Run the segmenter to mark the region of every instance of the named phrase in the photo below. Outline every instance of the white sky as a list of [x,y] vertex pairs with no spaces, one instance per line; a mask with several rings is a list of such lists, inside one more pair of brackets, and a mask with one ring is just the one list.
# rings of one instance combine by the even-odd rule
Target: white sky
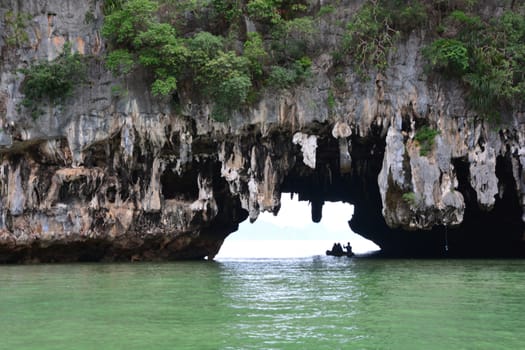
[[325,202],[321,222],[317,224],[311,221],[311,208],[309,202],[299,202],[296,195],[291,199],[289,194],[283,194],[281,198],[281,208],[277,216],[266,212],[260,214],[258,219],[252,224],[247,220],[240,224],[239,230],[231,234],[225,241],[216,259],[229,258],[302,257],[317,255],[323,255],[327,249],[331,249],[334,242],[339,242],[343,245],[350,241],[355,253],[362,253],[379,249],[376,245],[351,231],[348,224],[353,214],[353,206],[347,203],[337,202]]

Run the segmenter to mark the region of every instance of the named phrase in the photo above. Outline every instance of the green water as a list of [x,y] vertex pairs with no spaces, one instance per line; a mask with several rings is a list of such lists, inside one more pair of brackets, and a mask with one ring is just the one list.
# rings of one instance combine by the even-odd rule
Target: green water
[[525,349],[525,261],[504,261],[372,260],[313,257],[300,259],[272,259],[150,264],[37,265],[33,266],[0,266],[0,349],[451,349]]

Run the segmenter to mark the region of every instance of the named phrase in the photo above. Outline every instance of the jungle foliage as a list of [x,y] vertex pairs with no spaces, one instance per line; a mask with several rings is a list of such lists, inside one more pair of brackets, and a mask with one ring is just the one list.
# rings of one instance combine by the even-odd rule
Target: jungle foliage
[[[101,32],[111,45],[106,61],[109,70],[118,75],[126,75],[141,67],[152,75],[151,90],[154,95],[167,96],[175,94],[181,85],[189,86],[203,98],[212,102],[214,106],[214,117],[221,120],[230,112],[241,107],[252,99],[256,88],[267,84],[276,88],[286,88],[299,83],[308,77],[311,61],[306,52],[314,31],[311,18],[303,16],[306,6],[301,0],[251,0],[246,3],[236,0],[158,0],[130,0],[118,1],[108,12]],[[239,29],[239,22],[244,12],[260,22],[261,32],[243,33]],[[196,20],[205,17],[209,26],[196,33],[189,33],[182,19],[188,16],[188,12]]]
[[20,70],[25,76],[21,86],[21,91],[24,95],[21,105],[29,110],[30,114],[34,118],[38,117],[41,112],[39,107],[43,101],[54,103],[72,94],[73,90],[77,85],[85,80],[86,72],[85,62],[82,56],[78,54],[72,54],[70,45],[66,44],[61,55],[56,60],[52,61],[43,60],[26,68]]
[[420,1],[389,0],[372,0],[366,2],[347,25],[341,49],[337,56],[341,59],[349,55],[354,69],[364,77],[370,69],[383,71],[387,68],[388,56],[399,38],[404,34],[408,34],[413,30],[422,27],[427,20],[427,10]]
[[16,13],[12,11],[8,11],[3,15],[4,29],[2,37],[7,45],[12,48],[19,48],[28,43],[29,41],[29,37],[27,32],[27,28],[30,18],[31,18],[29,14],[21,12],[22,13]]
[[[276,90],[288,89],[309,79],[312,58],[318,54],[318,22],[337,15],[334,2],[328,2],[317,8],[312,8],[306,0],[109,0],[104,2],[105,23],[102,32],[110,44],[106,65],[116,74],[127,75],[139,68],[145,69],[151,77],[150,87],[153,95],[170,96],[183,87],[192,91],[209,102],[223,115],[256,101],[257,91],[266,86]],[[369,77],[369,72],[384,72],[399,40],[406,40],[414,31],[425,30],[427,38],[433,38],[423,52],[432,71],[461,81],[467,87],[469,104],[483,117],[492,118],[525,96],[525,21],[522,9],[515,9],[488,20],[476,15],[476,0],[367,0],[346,24],[340,47],[333,55],[335,66],[349,65],[363,78]],[[254,22],[252,30],[246,33],[246,17]]]
[[431,151],[435,141],[435,138],[440,132],[428,126],[424,126],[417,130],[414,138],[418,143],[420,147],[420,156],[424,156],[428,155]]
[[474,14],[463,11],[454,11],[444,21],[444,31],[456,34],[451,38],[436,38],[424,51],[425,56],[429,59],[431,69],[451,77],[457,78],[466,85],[468,93],[468,101],[473,109],[477,111],[480,116],[493,121],[499,120],[501,111],[521,103],[525,97],[525,16],[518,11],[506,11],[501,16],[485,20]]
[[440,0],[436,1],[422,0],[368,0],[348,23],[340,51],[333,55],[337,64],[349,58],[352,66],[364,79],[371,70],[384,71],[388,66],[389,56],[393,51],[398,40],[409,35],[414,30],[425,29],[429,35],[435,38],[422,52],[428,60],[430,69],[447,77],[459,79],[466,87],[470,106],[482,117],[489,120],[498,120],[502,111],[521,103],[525,96],[525,25],[524,6],[514,4],[502,14],[491,18],[483,18],[476,14],[477,0]]

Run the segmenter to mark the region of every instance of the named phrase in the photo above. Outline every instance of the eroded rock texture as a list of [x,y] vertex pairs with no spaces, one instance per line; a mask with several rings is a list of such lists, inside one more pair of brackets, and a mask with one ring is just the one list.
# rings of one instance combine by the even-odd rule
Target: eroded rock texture
[[[1,198],[0,205],[0,262],[199,259],[216,255],[224,239],[248,216],[253,222],[261,211],[279,211],[281,192],[294,192],[312,204],[312,221],[319,222],[324,201],[346,201],[355,205],[355,214],[349,225],[354,231],[378,243],[387,254],[405,256],[524,256],[525,156],[525,112],[518,107],[506,115],[503,128],[497,128],[476,118],[475,113],[466,107],[462,89],[451,82],[426,79],[420,49],[425,35],[415,32],[397,48],[386,74],[373,74],[363,82],[348,68],[336,74],[339,81],[334,107],[326,103],[335,77],[329,55],[315,57],[312,79],[290,92],[264,92],[262,100],[252,108],[234,113],[228,122],[215,122],[210,116],[210,107],[180,95],[181,110],[172,108],[168,102],[151,97],[141,73],[117,82],[101,64],[104,44],[99,33],[102,18],[99,1],[1,1],[1,12],[10,9],[30,13],[29,44],[11,51],[3,40],[0,91]],[[22,98],[18,89],[23,77],[17,70],[37,58],[55,59],[66,41],[73,41],[73,50],[94,56],[89,67],[89,82],[77,88],[75,94],[58,104],[41,106],[45,113],[35,120],[16,107]],[[422,156],[414,132],[424,124],[440,131],[429,154]],[[113,97],[111,87],[117,83],[126,87],[126,95]],[[334,43],[338,33],[324,32],[327,43]],[[83,21],[88,10],[95,14],[93,23]]]

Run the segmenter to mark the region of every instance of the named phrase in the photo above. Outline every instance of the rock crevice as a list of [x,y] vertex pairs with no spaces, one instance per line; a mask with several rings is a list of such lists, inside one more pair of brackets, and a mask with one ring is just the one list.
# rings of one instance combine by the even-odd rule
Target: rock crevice
[[[99,20],[87,25],[83,17],[90,8],[89,2],[25,1],[0,1],[0,9],[13,8],[32,14],[30,44],[2,58],[0,73],[0,262],[41,261],[121,261],[213,258],[224,240],[245,218],[255,221],[261,211],[279,212],[281,192],[291,192],[312,203],[312,221],[320,221],[324,201],[346,201],[356,206],[350,228],[379,244],[386,254],[397,256],[524,256],[525,160],[525,115],[518,110],[509,114],[500,130],[474,116],[465,103],[463,89],[455,83],[426,80],[420,51],[424,42],[415,33],[399,45],[386,72],[363,82],[348,66],[338,75],[339,92],[332,103],[327,103],[329,88],[334,85],[329,55],[322,54],[314,59],[311,79],[287,92],[262,91],[257,105],[232,113],[226,122],[219,122],[210,117],[210,106],[191,100],[181,91],[179,109],[151,96],[141,74],[118,81],[98,61],[104,53]],[[16,108],[22,97],[19,88],[23,78],[16,71],[37,58],[53,59],[60,53],[66,40],[74,42],[73,50],[96,58],[88,67],[90,84],[79,86],[73,95],[59,104],[43,106],[44,113],[35,120]],[[414,137],[424,125],[438,131],[428,152],[422,152],[423,145]],[[126,84],[128,93],[117,98],[111,92],[112,84]],[[444,234],[449,238],[448,251],[444,251]],[[337,42],[334,33],[328,35],[327,42]],[[95,18],[102,18],[97,6]]]

